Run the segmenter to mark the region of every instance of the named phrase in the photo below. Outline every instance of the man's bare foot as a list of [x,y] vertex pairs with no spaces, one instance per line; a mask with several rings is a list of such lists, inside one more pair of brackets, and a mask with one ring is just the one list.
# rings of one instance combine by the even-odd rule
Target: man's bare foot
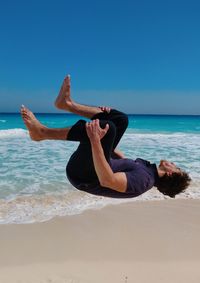
[[72,102],[70,94],[70,75],[67,75],[65,79],[64,80],[59,93],[57,99],[56,97],[55,106],[59,109],[65,110],[69,111],[71,106],[72,106]]
[[44,135],[46,127],[39,122],[36,118],[34,114],[28,109],[22,105],[21,110],[21,115],[26,126],[29,132],[29,134],[32,140],[36,141],[40,141],[44,139],[45,139],[45,137]]

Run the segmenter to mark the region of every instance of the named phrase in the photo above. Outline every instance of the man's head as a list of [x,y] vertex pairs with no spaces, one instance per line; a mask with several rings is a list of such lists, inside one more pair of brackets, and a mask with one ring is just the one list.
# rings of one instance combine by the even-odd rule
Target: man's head
[[182,192],[189,186],[191,179],[187,173],[178,167],[172,162],[170,162],[166,160],[161,160],[159,165],[158,167],[158,171],[159,179],[157,187],[160,192],[173,198],[174,198],[176,194],[178,194]]

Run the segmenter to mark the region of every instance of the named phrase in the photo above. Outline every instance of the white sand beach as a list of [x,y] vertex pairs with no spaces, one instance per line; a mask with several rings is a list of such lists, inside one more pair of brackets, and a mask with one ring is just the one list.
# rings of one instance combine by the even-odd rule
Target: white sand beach
[[200,283],[200,277],[200,200],[165,200],[163,201],[145,201],[109,206],[99,210],[89,210],[79,215],[55,218],[48,222],[29,224],[18,224],[0,225],[0,283],[88,283],[92,282],[99,283],[130,283],[134,282],[143,283]]

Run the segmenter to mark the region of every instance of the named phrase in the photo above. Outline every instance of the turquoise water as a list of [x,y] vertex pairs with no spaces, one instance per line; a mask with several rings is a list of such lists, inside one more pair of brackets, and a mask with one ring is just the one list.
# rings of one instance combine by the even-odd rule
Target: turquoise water
[[[166,132],[173,133],[171,132],[194,133],[200,133],[200,116],[167,115],[129,115],[129,128],[137,132]],[[46,125],[50,127],[65,127],[74,123],[80,118],[83,119],[77,115],[69,114],[36,114],[39,120]],[[20,128],[25,129],[23,122],[19,114],[0,114],[0,130]]]
[[[30,140],[28,133],[19,114],[0,114],[0,216],[0,223],[24,223],[48,220],[57,215],[68,215],[80,213],[86,209],[101,207],[111,203],[117,204],[122,202],[161,200],[165,198],[155,189],[151,190],[138,198],[130,200],[117,200],[106,198],[93,196],[77,190],[71,186],[66,177],[65,172],[66,163],[77,146],[76,142],[56,141],[52,141],[34,142]],[[184,193],[179,195],[177,198],[200,198],[200,116],[135,115],[129,115],[129,126],[118,147],[125,153],[128,158],[135,158],[140,157],[148,160],[154,163],[158,163],[162,159],[167,159],[175,163],[180,167],[190,173],[193,181],[189,189]],[[80,117],[69,114],[36,114],[37,118],[48,127],[66,127],[74,124]]]

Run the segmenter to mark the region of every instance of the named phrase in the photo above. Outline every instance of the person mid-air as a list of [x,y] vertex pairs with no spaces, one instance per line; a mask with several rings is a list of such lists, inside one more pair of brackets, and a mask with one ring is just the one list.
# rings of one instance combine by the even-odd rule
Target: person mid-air
[[91,121],[80,120],[72,126],[58,129],[54,128],[49,128],[40,123],[29,109],[22,105],[21,110],[22,117],[32,140],[36,141],[49,140],[66,140],[79,142],[78,148],[72,155],[66,167],[66,174],[71,184],[78,189],[96,195],[117,198],[129,198],[136,197],[155,187],[162,193],[173,198],[178,194],[182,192],[189,186],[191,179],[187,173],[176,166],[175,164],[164,159],[160,161],[159,165],[154,164],[140,158],[134,160],[126,157],[116,148],[128,125],[128,116],[120,111],[106,107],[98,107],[88,106],[77,103],[71,98],[70,89],[70,75],[65,78],[54,105],[59,109],[71,112],[82,116],[91,119]]

